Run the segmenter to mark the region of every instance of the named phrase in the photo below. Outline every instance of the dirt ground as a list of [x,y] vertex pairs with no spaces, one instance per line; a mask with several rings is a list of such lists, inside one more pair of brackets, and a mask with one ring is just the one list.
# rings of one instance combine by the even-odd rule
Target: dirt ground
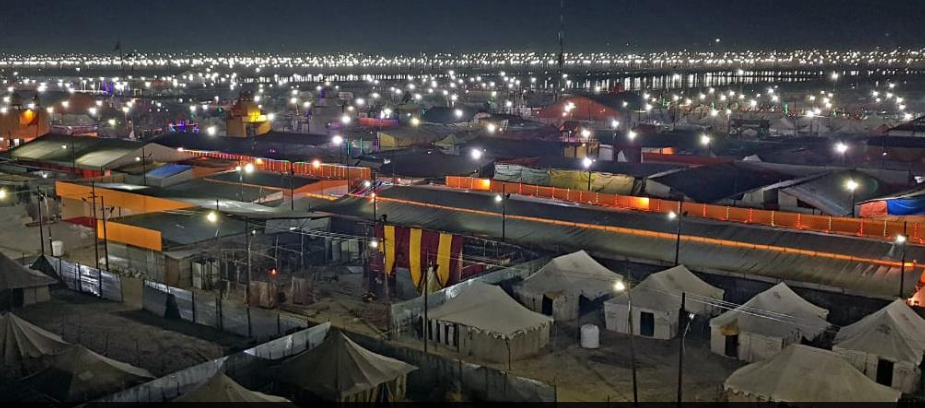
[[[551,342],[544,352],[535,357],[513,362],[511,369],[505,364],[488,363],[471,357],[462,357],[464,361],[488,366],[556,386],[559,402],[582,401],[613,402],[632,401],[632,371],[628,336],[608,331],[604,328],[602,311],[581,316],[581,324],[596,324],[601,329],[600,348],[594,350],[582,349],[578,344],[578,326],[576,322],[560,324],[551,332]],[[296,310],[316,321],[329,321],[336,327],[372,336],[381,335],[387,329],[386,307],[382,302],[364,303],[358,298],[364,293],[362,275],[338,274],[338,280],[321,281],[318,291],[318,303]],[[744,363],[713,354],[709,349],[709,332],[695,325],[686,340],[683,397],[684,401],[719,401],[723,381]],[[679,339],[666,341],[635,337],[634,342],[637,365],[637,389],[640,402],[674,402],[677,398]],[[393,342],[417,349],[424,349],[421,340],[409,335],[393,338]],[[454,351],[431,345],[429,351],[455,358],[460,358]]]
[[51,301],[14,310],[15,314],[45,329],[60,335],[68,342],[80,344],[107,357],[146,369],[156,376],[162,376],[248,347],[249,343],[247,339],[183,321],[163,319],[125,304],[111,302],[60,289],[53,291]]
[[[578,345],[577,326],[573,324],[562,325],[551,333],[551,342],[540,355],[514,362],[510,369],[504,364],[485,362],[472,357],[461,357],[465,361],[488,366],[523,377],[538,380],[556,387],[559,402],[629,402],[633,401],[631,359],[628,336],[604,330],[602,322],[595,322],[593,316],[584,316],[581,322],[596,324],[601,328],[600,348],[592,350],[582,348]],[[677,397],[679,339],[667,341],[636,337],[634,343],[637,365],[637,389],[639,402],[675,402]],[[690,333],[685,342],[684,385],[682,399],[687,402],[711,402],[720,400],[723,381],[744,363],[710,353],[709,340],[700,333]],[[420,339],[407,335],[394,341],[421,350],[423,345]],[[428,351],[454,358],[461,358],[455,351],[431,344]]]

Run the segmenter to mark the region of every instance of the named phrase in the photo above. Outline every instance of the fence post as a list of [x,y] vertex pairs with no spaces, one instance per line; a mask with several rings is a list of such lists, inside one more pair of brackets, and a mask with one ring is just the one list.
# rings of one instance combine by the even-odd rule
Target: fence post
[[217,325],[219,330],[224,331],[223,319],[222,304],[222,296],[218,295],[220,296],[216,296],[215,307],[215,311],[217,318]]
[[77,279],[77,284],[78,292],[81,293],[83,292],[82,288],[81,269],[80,265],[79,263],[75,263],[76,272],[75,277],[76,281]]
[[277,335],[282,335],[281,324],[281,318],[280,313],[277,312]]
[[190,290],[191,296],[191,304],[193,318],[192,321],[195,325],[197,322],[197,315],[196,302],[195,298],[196,296],[194,291]]
[[248,336],[249,338],[253,337],[252,330],[250,307],[248,304],[246,307],[247,316],[248,328]]

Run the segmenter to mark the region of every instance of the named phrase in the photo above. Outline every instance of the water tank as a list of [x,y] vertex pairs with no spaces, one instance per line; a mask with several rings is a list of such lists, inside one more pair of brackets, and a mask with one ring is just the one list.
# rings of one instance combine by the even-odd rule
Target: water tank
[[581,326],[580,333],[581,333],[580,344],[582,348],[589,349],[595,349],[599,348],[600,343],[599,334],[599,328],[595,325],[590,324],[586,324]]
[[55,240],[51,242],[52,256],[59,257],[63,256],[64,252],[64,245],[63,241],[59,240]]

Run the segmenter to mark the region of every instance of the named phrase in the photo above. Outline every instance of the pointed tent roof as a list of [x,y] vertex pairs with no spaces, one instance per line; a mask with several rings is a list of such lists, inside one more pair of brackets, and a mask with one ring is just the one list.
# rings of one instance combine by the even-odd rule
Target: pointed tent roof
[[[631,289],[631,294],[634,307],[673,312],[677,312],[681,308],[680,299],[682,293],[687,293],[688,299],[685,303],[685,309],[689,312],[701,315],[708,315],[710,311],[710,305],[696,299],[697,297],[723,300],[724,291],[708,284],[696,276],[683,265],[675,267],[653,274]],[[621,293],[614,298],[607,303],[626,304],[628,299],[625,293]]]
[[289,403],[290,401],[284,398],[273,396],[250,390],[242,386],[227,376],[222,372],[217,372],[215,375],[187,393],[173,400],[172,402],[209,402],[243,404],[282,403]]
[[560,292],[566,295],[575,297],[582,295],[589,299],[594,300],[612,292],[613,284],[617,281],[623,280],[622,276],[611,271],[596,261],[583,250],[555,258],[534,274],[523,281],[518,289],[537,294],[552,292]]
[[735,371],[724,383],[724,388],[735,392],[758,396],[771,401],[782,402],[896,402],[901,395],[900,391],[877,383],[867,377],[836,353],[826,350],[795,344],[788,347],[770,359],[750,364]]
[[438,147],[443,148],[451,148],[460,144],[460,139],[454,134],[451,134],[433,144]]
[[28,361],[51,356],[67,349],[70,345],[58,336],[43,329],[10,313],[0,316],[0,366],[7,370],[20,374],[28,368]]
[[461,324],[494,334],[499,337],[510,338],[518,333],[552,323],[553,318],[530,311],[506,294],[500,287],[478,282],[469,286],[456,296],[429,312],[428,316],[429,320],[436,320]]
[[780,130],[795,130],[796,126],[791,120],[783,116],[779,118],[772,122],[771,126]]
[[418,368],[399,360],[374,353],[358,345],[341,333],[332,333],[319,347],[300,354],[281,363],[275,371],[275,377],[280,381],[294,385],[323,397],[336,400],[365,391],[405,375]]
[[889,305],[853,324],[841,328],[834,341],[834,346],[839,348],[870,353],[897,362],[906,361],[917,365],[921,362],[925,348],[925,321],[899,298]]
[[107,358],[78,345],[74,345],[67,350],[54,356],[52,364],[48,367],[22,380],[25,385],[60,401],[79,402],[90,400],[136,385],[155,379],[148,371],[131,365]]
[[0,252],[0,291],[15,289],[29,288],[52,285],[57,281],[37,271],[32,270],[14,261]]
[[825,320],[828,314],[828,310],[814,305],[798,295],[784,283],[780,283],[757,295],[744,304],[732,310],[726,312],[710,321],[710,327],[718,327],[735,326],[742,331],[760,334],[772,337],[786,337],[796,331],[808,338],[813,338],[819,335],[828,327],[829,323]]

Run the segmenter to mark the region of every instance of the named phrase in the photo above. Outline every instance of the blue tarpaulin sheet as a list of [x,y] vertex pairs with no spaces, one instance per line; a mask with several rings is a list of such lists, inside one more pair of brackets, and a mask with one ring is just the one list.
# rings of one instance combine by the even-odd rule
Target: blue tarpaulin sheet
[[887,213],[891,215],[921,215],[925,214],[925,195],[905,198],[900,198],[887,200]]
[[187,165],[169,164],[155,169],[148,172],[148,176],[153,177],[169,177],[183,172],[192,168],[192,166]]

